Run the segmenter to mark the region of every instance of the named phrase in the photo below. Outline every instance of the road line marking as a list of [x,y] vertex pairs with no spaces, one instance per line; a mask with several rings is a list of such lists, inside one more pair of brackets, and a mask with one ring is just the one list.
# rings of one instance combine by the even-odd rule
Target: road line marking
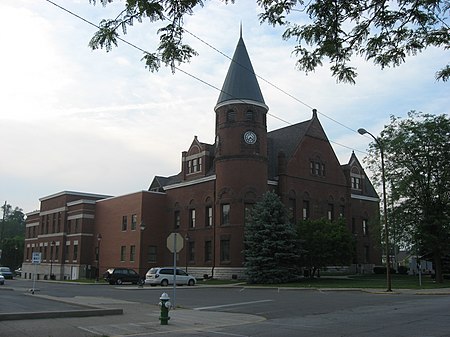
[[259,303],[270,302],[274,301],[272,300],[258,300],[260,301],[256,301],[246,302],[236,303],[221,305],[204,307],[194,308],[194,310],[201,310],[216,309],[220,308],[237,306],[248,305]]

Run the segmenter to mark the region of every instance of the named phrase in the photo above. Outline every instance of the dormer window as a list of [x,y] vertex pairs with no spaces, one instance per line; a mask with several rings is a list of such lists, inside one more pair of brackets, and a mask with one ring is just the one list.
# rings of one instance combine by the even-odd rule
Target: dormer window
[[200,172],[202,171],[202,158],[200,157],[187,161],[187,172],[188,174]]
[[358,168],[354,166],[354,168],[353,166],[350,173],[351,183],[351,188],[357,190],[362,190],[362,182],[363,176]]

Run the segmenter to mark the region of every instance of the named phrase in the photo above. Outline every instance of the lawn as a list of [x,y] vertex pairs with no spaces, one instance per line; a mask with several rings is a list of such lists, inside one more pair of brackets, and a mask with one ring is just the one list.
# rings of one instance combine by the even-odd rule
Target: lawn
[[[369,275],[337,276],[325,276],[318,278],[304,278],[297,282],[278,284],[261,284],[260,286],[292,287],[307,288],[365,288],[386,289],[387,287],[386,275],[369,274]],[[446,288],[450,288],[450,280],[444,280],[443,284],[435,283],[430,276],[422,276],[422,285],[419,285],[419,280],[418,276],[392,274],[391,277],[392,289],[425,289]],[[214,285],[228,285],[246,283],[242,280],[213,280],[200,281],[199,284]]]

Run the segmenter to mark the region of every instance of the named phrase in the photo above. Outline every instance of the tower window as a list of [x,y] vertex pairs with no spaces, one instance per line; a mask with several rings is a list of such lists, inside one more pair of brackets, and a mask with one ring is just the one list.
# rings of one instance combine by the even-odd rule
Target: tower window
[[248,121],[254,121],[254,112],[250,110],[249,110],[245,112],[245,120]]
[[227,113],[227,122],[235,122],[236,120],[236,112],[232,110],[229,110]]

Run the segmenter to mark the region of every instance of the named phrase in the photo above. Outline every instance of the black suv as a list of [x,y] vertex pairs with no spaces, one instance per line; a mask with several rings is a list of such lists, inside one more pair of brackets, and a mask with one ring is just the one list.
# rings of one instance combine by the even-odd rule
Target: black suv
[[142,278],[140,276],[137,272],[132,269],[124,268],[109,268],[103,275],[104,280],[110,284],[112,284],[110,285],[116,284],[120,285],[125,282],[130,282],[133,284],[142,284],[143,282]]

